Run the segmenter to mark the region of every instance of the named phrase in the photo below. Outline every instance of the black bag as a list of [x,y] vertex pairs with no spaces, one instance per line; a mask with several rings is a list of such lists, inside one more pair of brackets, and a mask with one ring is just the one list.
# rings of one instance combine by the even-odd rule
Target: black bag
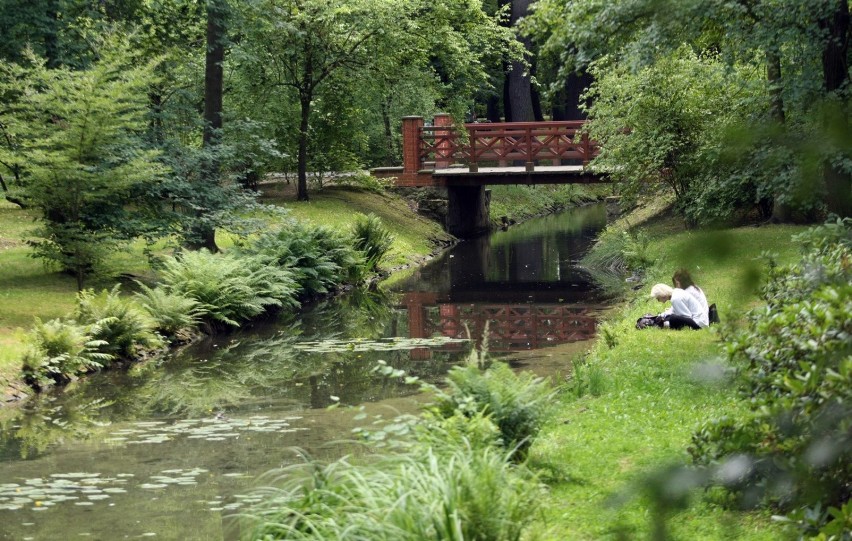
[[719,317],[717,308],[715,302],[709,306],[708,315],[709,323],[711,324],[720,323],[720,319]]
[[643,329],[649,327],[655,326],[659,327],[663,327],[664,319],[662,316],[650,314],[645,314],[637,320],[636,329]]

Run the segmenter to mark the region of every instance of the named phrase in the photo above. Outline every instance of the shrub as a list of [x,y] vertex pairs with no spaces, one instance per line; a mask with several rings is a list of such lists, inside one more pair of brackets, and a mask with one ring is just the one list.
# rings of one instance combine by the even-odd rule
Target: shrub
[[380,218],[371,213],[370,215],[357,214],[352,234],[354,239],[355,248],[364,254],[366,262],[367,270],[373,271],[377,269],[381,260],[390,249],[394,239],[393,235],[390,232],[382,223]]
[[305,297],[329,292],[343,282],[359,280],[363,274],[364,262],[363,257],[352,246],[350,241],[330,228],[297,222],[293,222],[285,228],[261,235],[251,246],[242,250],[245,255],[260,255],[272,259],[278,266],[291,271],[299,287],[299,295]]
[[81,323],[92,325],[92,337],[105,343],[100,347],[101,351],[123,358],[132,358],[136,356],[137,348],[155,348],[162,345],[162,339],[155,333],[156,324],[152,317],[132,299],[120,297],[120,286],[116,285],[110,292],[104,291],[97,295],[91,290],[84,290],[77,294],[77,306],[74,312],[74,318]]
[[197,301],[204,312],[203,320],[212,325],[225,325],[237,327],[243,322],[259,316],[272,307],[298,307],[298,302],[294,299],[298,288],[291,271],[277,266],[270,258],[254,257],[239,258],[226,254],[211,254],[207,249],[194,252],[185,252],[181,256],[166,259],[161,270],[162,285],[169,293],[183,296]]
[[36,317],[34,327],[26,337],[27,348],[23,357],[22,373],[25,381],[31,386],[37,389],[43,388],[55,383],[65,383],[74,379],[80,374],[98,369],[110,363],[114,356],[99,350],[107,342],[93,338],[93,334],[98,332],[97,326],[80,325],[73,321],[64,321],[56,319],[44,323]]
[[[751,410],[751,417],[745,420],[724,418],[708,422],[694,437],[690,453],[698,464],[721,465],[723,483],[746,504],[771,503],[798,514],[805,509],[841,507],[848,501],[852,479],[850,428],[852,415],[852,265],[852,219],[833,222],[793,238],[806,252],[799,265],[772,268],[763,295],[768,305],[749,312],[747,329],[727,338],[729,359],[741,365],[740,392]],[[801,525],[807,523],[806,535],[816,535],[824,524],[800,520]]]
[[173,338],[188,330],[196,328],[200,319],[205,313],[198,301],[178,293],[172,293],[163,288],[150,288],[142,283],[136,282],[141,291],[135,294],[136,301],[148,312],[155,322],[156,330],[165,336]]
[[448,388],[438,392],[435,411],[440,417],[449,418],[459,412],[469,416],[482,413],[490,417],[500,432],[502,443],[506,448],[516,450],[518,458],[523,458],[546,418],[551,391],[544,380],[529,373],[516,374],[505,363],[494,363],[484,370],[472,362],[464,366],[458,366],[451,369],[447,377]]

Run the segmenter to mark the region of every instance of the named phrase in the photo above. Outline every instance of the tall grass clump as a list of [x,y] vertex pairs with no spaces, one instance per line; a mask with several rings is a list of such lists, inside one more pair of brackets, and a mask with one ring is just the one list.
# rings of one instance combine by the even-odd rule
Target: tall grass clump
[[517,541],[529,523],[541,492],[539,485],[525,468],[515,465],[506,450],[490,445],[480,446],[434,425],[428,442],[420,442],[403,454],[385,455],[368,464],[353,464],[344,458],[324,467],[313,464],[293,466],[282,473],[283,485],[265,491],[265,503],[253,515],[260,522],[251,535],[251,539],[368,539],[376,541],[467,540],[500,541]]
[[140,291],[133,294],[136,300],[150,315],[155,323],[156,332],[173,341],[185,339],[198,325],[205,312],[197,300],[181,294],[170,292],[163,288],[151,288],[137,281]]
[[259,256],[271,259],[278,266],[291,272],[297,284],[299,297],[309,297],[330,292],[342,283],[359,281],[364,273],[365,262],[361,253],[352,246],[351,240],[328,227],[296,222],[292,222],[283,228],[260,235],[254,242],[241,250],[242,255]]
[[367,271],[373,271],[377,269],[382,259],[390,249],[393,242],[394,238],[390,231],[383,225],[379,217],[372,213],[368,215],[360,214],[356,215],[356,218],[352,233],[355,248],[363,253],[366,261]]
[[26,348],[23,358],[22,374],[25,382],[35,389],[41,389],[54,384],[62,384],[73,380],[81,374],[97,370],[107,365],[113,360],[114,356],[100,350],[107,343],[92,336],[99,333],[98,325],[81,325],[73,321],[66,321],[55,319],[45,323],[36,318],[33,328],[26,338]]
[[618,293],[624,289],[624,277],[631,272],[635,274],[641,273],[655,263],[649,252],[650,246],[650,238],[643,232],[633,232],[611,228],[607,228],[598,237],[594,245],[581,260],[581,265],[590,271],[595,279],[607,291]]
[[160,273],[162,285],[169,293],[183,296],[195,300],[204,314],[203,321],[212,326],[226,326],[239,327],[241,323],[259,316],[273,308],[298,307],[296,297],[298,286],[291,271],[278,266],[268,258],[256,257],[237,257],[227,254],[213,254],[205,249],[194,252],[185,252],[178,257],[167,258]]
[[77,305],[73,314],[73,319],[82,324],[91,326],[91,331],[94,339],[102,341],[101,351],[114,355],[119,358],[131,359],[137,357],[141,351],[162,346],[162,339],[156,332],[156,323],[147,311],[130,298],[120,297],[120,286],[116,285],[111,291],[104,291],[96,295],[93,290],[83,290],[77,294]]

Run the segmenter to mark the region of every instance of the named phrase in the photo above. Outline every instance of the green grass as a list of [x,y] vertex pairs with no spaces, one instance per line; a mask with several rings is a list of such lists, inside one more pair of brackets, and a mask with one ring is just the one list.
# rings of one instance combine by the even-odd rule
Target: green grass
[[502,217],[512,220],[519,221],[551,212],[555,209],[569,207],[585,201],[597,199],[610,191],[610,187],[605,185],[587,186],[553,184],[555,185],[500,185],[490,186],[491,193],[490,214],[492,222],[499,223]]
[[440,225],[413,213],[403,199],[392,195],[332,187],[327,187],[322,190],[310,192],[310,201],[303,202],[277,197],[275,192],[268,192],[273,198],[269,200],[290,210],[292,216],[299,219],[327,225],[341,231],[349,231],[355,222],[355,214],[359,212],[364,214],[375,213],[395,237],[393,245],[383,260],[381,267],[386,268],[402,265],[425,256],[434,250],[434,240],[446,240],[450,237],[444,233]]
[[[618,531],[628,539],[648,539],[652,533],[648,503],[640,498],[629,498],[619,506],[614,502],[632,491],[650,471],[672,463],[684,463],[692,432],[704,421],[722,415],[736,416],[743,413],[730,385],[702,377],[701,366],[726,362],[717,329],[679,332],[658,329],[634,330],[635,320],[644,313],[660,313],[662,306],[647,296],[654,282],[670,283],[673,270],[686,265],[711,302],[717,302],[723,321],[736,321],[757,299],[755,289],[761,267],[758,257],[763,249],[777,253],[780,261],[793,261],[797,248],[790,241],[790,235],[802,228],[786,227],[743,228],[721,231],[691,231],[674,233],[672,220],[650,224],[646,232],[653,237],[650,252],[656,260],[641,290],[612,312],[607,324],[616,343],[611,349],[602,339],[593,347],[584,370],[597,373],[604,391],[599,395],[562,392],[554,423],[542,432],[532,450],[532,460],[555,471],[543,516],[534,533],[546,539],[616,539]],[[673,539],[779,539],[782,535],[780,527],[771,521],[768,512],[742,513],[719,508],[697,494],[688,508],[669,517],[668,525]]]

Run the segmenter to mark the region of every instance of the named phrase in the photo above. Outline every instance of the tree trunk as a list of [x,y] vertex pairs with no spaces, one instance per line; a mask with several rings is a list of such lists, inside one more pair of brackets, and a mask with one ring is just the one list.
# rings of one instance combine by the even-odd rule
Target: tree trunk
[[[204,148],[210,150],[218,144],[219,133],[222,127],[223,79],[223,67],[225,48],[225,28],[224,19],[227,8],[226,0],[210,0],[207,5],[206,49],[205,62],[204,107],[204,120],[203,143]],[[197,238],[192,242],[199,247],[206,248],[213,252],[219,251],[215,241],[215,230],[211,227],[203,227],[197,233]],[[203,182],[219,183],[219,165],[216,159],[211,159],[205,166]]]
[[[776,50],[766,51],[767,75],[767,82],[770,101],[770,117],[781,126],[785,123],[785,117],[782,92],[783,87],[780,55]],[[776,194],[771,203],[768,196],[758,202],[760,209],[765,209],[771,206],[771,220],[777,223],[786,222],[791,219],[791,212],[789,206],[783,203]]]
[[[0,173],[0,187],[3,190],[5,199],[9,202],[19,206],[22,209],[26,209],[27,207],[23,200],[22,200],[10,195],[8,187],[3,176]],[[16,179],[19,180],[19,176],[16,170],[15,175]]]
[[310,115],[311,99],[311,95],[303,95],[300,100],[301,119],[300,123],[297,172],[298,177],[297,186],[297,199],[300,201],[308,201],[309,199],[307,188],[307,160],[309,119]]
[[58,38],[59,30],[59,0],[48,0],[45,13],[48,22],[48,26],[44,35],[44,43],[46,62],[46,66],[51,69],[59,67],[61,63],[59,56],[60,47]]
[[398,153],[391,124],[389,100],[385,98],[381,105],[381,110],[386,148],[387,155],[384,161],[386,166],[393,166],[397,161]]
[[[824,47],[822,57],[824,83],[826,92],[831,94],[850,84],[848,65],[850,17],[848,0],[835,0],[835,10],[829,17],[820,21],[820,27],[828,31],[828,39]],[[849,174],[827,163],[824,167],[824,178],[826,189],[826,202],[829,211],[837,214],[842,217],[852,215],[852,179]]]
[[[527,67],[521,62],[516,61],[511,63],[511,68],[507,74],[507,100],[509,105],[506,120],[512,122],[531,121],[535,120],[530,75]],[[510,25],[514,27],[520,18],[526,15],[533,0],[512,0],[511,7]],[[531,50],[531,42],[529,38],[521,37],[520,40],[529,54]]]
[[593,82],[591,75],[585,72],[573,73],[568,75],[563,86],[558,93],[552,107],[552,116],[553,120],[578,120],[586,118],[586,113],[581,108],[581,96]]

